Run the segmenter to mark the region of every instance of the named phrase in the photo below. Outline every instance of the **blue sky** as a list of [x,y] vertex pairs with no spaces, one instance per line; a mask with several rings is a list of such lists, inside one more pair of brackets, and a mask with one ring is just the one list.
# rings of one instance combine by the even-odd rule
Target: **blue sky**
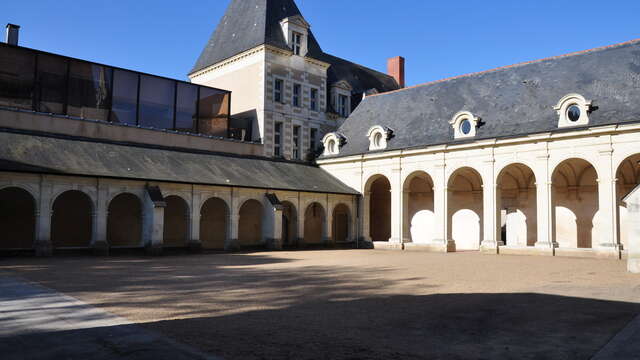
[[[325,52],[386,72],[386,58],[402,54],[407,60],[407,84],[412,85],[448,77],[640,38],[640,0],[580,1],[501,1],[357,0],[296,0]],[[183,1],[119,0],[56,0],[13,0],[3,2],[0,22],[21,24],[21,45],[61,54],[184,80],[230,0]]]

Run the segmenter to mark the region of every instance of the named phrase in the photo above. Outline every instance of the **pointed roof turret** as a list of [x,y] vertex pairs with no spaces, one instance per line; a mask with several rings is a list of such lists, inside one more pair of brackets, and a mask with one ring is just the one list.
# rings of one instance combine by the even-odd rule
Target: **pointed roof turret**
[[[286,18],[296,16],[303,16],[293,0],[232,0],[224,15],[206,45],[191,72],[193,73],[253,48],[265,44],[284,49],[289,49],[280,25],[280,21]],[[310,31],[309,42],[309,57],[319,58],[322,54],[322,50]]]

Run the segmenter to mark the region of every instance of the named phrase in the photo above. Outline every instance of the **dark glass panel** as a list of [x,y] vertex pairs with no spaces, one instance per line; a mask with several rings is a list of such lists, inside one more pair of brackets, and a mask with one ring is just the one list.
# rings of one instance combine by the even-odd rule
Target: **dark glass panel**
[[178,83],[177,87],[176,116],[176,130],[184,132],[196,133],[196,126],[198,91],[198,86],[184,83]]
[[117,123],[124,123],[132,125],[136,125],[137,112],[138,74],[136,73],[116,69],[114,72],[113,97],[113,104],[110,121]]
[[140,81],[140,113],[139,125],[147,127],[152,127],[158,129],[173,129],[173,118],[175,95],[175,81],[173,81],[152,76],[142,75]]
[[71,60],[69,64],[69,82],[68,107],[67,111],[68,115],[87,119],[107,121],[112,102],[111,96],[113,69],[111,68],[79,61]]
[[581,111],[579,107],[575,105],[573,105],[569,107],[568,112],[568,116],[570,120],[570,121],[575,122],[579,120],[581,115]]
[[33,106],[32,99],[32,94],[34,87],[35,63],[35,54],[26,50],[0,45],[0,106],[14,107],[24,109],[32,110]]
[[198,132],[204,134],[225,137],[227,136],[228,128],[229,106],[229,93],[220,90],[204,87],[200,87],[199,115],[198,122]]
[[65,108],[67,89],[67,60],[63,58],[44,54],[39,54],[37,64],[36,99],[37,111],[42,112],[58,114],[65,114]]

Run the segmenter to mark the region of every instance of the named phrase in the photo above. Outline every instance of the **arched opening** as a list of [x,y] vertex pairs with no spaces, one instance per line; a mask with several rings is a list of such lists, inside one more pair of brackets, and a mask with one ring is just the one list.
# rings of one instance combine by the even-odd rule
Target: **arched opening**
[[178,196],[169,196],[165,198],[166,205],[164,213],[163,246],[171,248],[184,247],[188,246],[189,222],[189,207],[186,201],[182,198]]
[[308,206],[305,212],[304,235],[304,240],[305,244],[321,244],[326,236],[324,229],[325,217],[325,212],[323,206],[316,202]]
[[332,230],[332,238],[335,243],[342,243],[349,242],[350,238],[350,211],[347,205],[343,204],[338,204],[334,209],[333,213]]
[[517,163],[505,167],[498,176],[496,196],[497,202],[497,209],[500,213],[500,221],[498,225],[501,229],[502,241],[507,246],[521,247],[534,246],[537,240],[537,204],[536,181],[533,171],[527,166],[523,164]]
[[282,204],[282,239],[284,247],[292,247],[297,245],[297,237],[298,227],[297,214],[295,206],[291,202],[285,201]]
[[483,225],[483,192],[482,188],[483,184],[480,174],[475,170],[468,167],[464,167],[454,172],[450,177],[448,181],[448,235],[455,243],[456,250],[478,250],[483,239],[482,231]]
[[117,196],[110,202],[108,210],[107,223],[107,240],[110,247],[138,247],[142,246],[142,206],[138,197],[129,193],[125,193]]
[[628,216],[627,207],[622,201],[623,198],[631,192],[634,188],[640,184],[640,154],[636,154],[625,159],[618,168],[616,176],[617,197],[617,209],[618,213],[617,220],[617,225],[618,237],[624,248],[628,248],[628,242],[630,234],[630,230],[627,228]]
[[238,241],[240,246],[258,246],[263,244],[263,206],[259,201],[251,199],[245,202],[240,209],[239,218],[239,232],[238,230],[239,237]]
[[435,236],[435,226],[434,201],[433,182],[430,176],[425,172],[419,171],[409,176],[405,181],[403,189],[405,207],[403,213],[404,214],[403,221],[404,237],[414,243],[421,244],[430,243]]
[[35,233],[35,201],[29,192],[17,187],[11,187],[0,190],[0,235],[0,249],[32,249],[34,245]]
[[372,241],[377,242],[386,242],[390,240],[391,236],[391,188],[390,183],[386,177],[380,175],[370,180],[369,188],[365,190],[369,197],[369,235]]
[[227,238],[227,232],[229,211],[226,202],[219,198],[210,198],[201,206],[200,229],[200,240],[204,249],[217,250],[223,250],[225,247],[225,242]]
[[597,221],[596,215],[599,209],[598,198],[597,173],[594,167],[587,161],[575,158],[566,160],[557,166],[553,173],[552,178],[553,189],[552,193],[555,222],[555,240],[560,248],[592,248],[594,225]]
[[93,204],[89,196],[82,192],[76,190],[72,190],[63,193],[57,197],[53,205],[52,213],[51,232],[51,240],[53,248],[64,248],[89,247],[91,244],[93,220],[92,218]]

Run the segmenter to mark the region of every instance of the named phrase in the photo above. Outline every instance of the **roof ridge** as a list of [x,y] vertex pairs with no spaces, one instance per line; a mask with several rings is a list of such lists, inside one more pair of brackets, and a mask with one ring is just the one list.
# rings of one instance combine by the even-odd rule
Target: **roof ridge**
[[602,51],[613,48],[620,47],[636,43],[640,43],[640,38],[629,40],[629,41],[603,46],[569,53],[565,54],[517,63],[486,70],[459,75],[424,83],[400,89],[368,96],[366,97],[368,98],[387,95],[413,89],[459,79],[496,72],[512,68],[559,59],[563,58],[583,55],[595,52]]
[[325,55],[330,56],[349,63],[364,69],[369,70],[381,75],[386,76],[390,78],[394,78],[390,75],[381,71],[376,70],[370,67],[357,63],[354,62],[341,57],[324,52],[322,53]]

